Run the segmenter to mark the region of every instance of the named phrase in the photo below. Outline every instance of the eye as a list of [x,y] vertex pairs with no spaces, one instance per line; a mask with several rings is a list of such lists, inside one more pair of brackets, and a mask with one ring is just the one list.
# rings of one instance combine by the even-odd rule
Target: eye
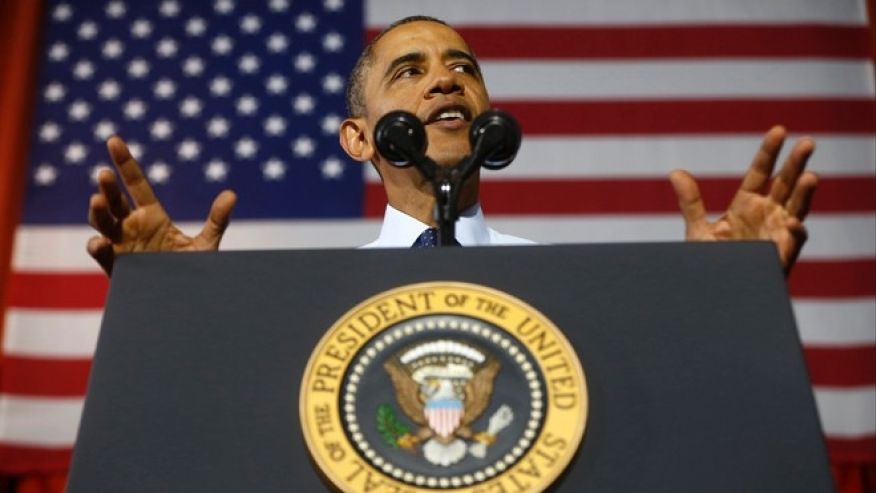
[[451,68],[452,71],[460,73],[464,73],[472,75],[475,75],[477,72],[474,66],[470,64],[466,63],[461,63],[453,66]]
[[405,78],[409,78],[420,74],[420,70],[416,67],[410,66],[412,67],[405,67],[400,69],[395,75],[395,79]]

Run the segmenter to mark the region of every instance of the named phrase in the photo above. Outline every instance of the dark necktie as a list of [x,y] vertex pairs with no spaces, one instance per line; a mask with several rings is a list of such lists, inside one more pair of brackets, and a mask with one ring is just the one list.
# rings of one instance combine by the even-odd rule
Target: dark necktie
[[[412,245],[412,248],[432,248],[438,246],[438,232],[436,228],[428,228],[420,234]],[[454,240],[454,245],[461,246],[458,241]]]

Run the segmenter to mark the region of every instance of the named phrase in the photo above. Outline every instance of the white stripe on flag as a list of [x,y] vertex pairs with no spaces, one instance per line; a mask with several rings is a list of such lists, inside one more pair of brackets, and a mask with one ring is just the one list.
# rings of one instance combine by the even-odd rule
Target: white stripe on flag
[[[557,244],[572,243],[593,243],[659,241],[681,241],[684,237],[684,226],[680,214],[662,214],[644,215],[597,215],[582,217],[564,216],[489,216],[491,226],[502,232],[524,237],[540,242]],[[806,222],[810,237],[801,254],[801,260],[873,257],[876,252],[876,214],[812,214]]]
[[101,322],[102,310],[34,310],[10,308],[7,312],[3,347],[5,355],[58,358],[90,358],[93,354],[97,341]]
[[0,442],[7,444],[15,444],[51,447],[72,446],[75,440],[84,400],[83,398],[38,398],[0,395]]
[[832,24],[866,24],[867,12],[863,0],[847,0],[828,2],[817,0],[735,0],[731,2],[720,0],[664,0],[657,2],[643,2],[639,0],[551,0],[549,9],[542,3],[529,0],[447,0],[439,2],[432,0],[374,0],[366,3],[365,17],[368,26],[385,26],[403,17],[413,15],[427,15],[437,17],[457,26],[472,25],[589,25],[621,24],[640,25],[688,23],[729,24],[745,23],[758,24],[772,23],[778,24],[821,23]]
[[[485,209],[492,227],[504,233],[516,235],[539,242],[556,244],[652,241],[680,241],[684,238],[683,223],[680,214],[628,214],[575,216],[565,215],[510,216],[490,215],[487,203]],[[347,248],[360,246],[375,239],[380,229],[380,219],[325,221],[232,221],[222,245],[223,250],[306,248]],[[12,266],[19,271],[46,272],[98,272],[99,268],[84,251],[85,241],[95,233],[87,226],[56,228],[41,226],[21,226],[18,231]],[[812,214],[807,220],[810,238],[803,250],[801,259],[830,259],[871,257],[876,255],[876,213],[850,214]],[[197,231],[201,224],[181,223],[183,229],[190,232]]]
[[[5,349],[7,354],[18,356],[61,358],[88,358],[93,354],[99,333],[102,310],[42,311],[38,310],[10,309],[7,319]],[[876,344],[876,299],[867,298],[855,300],[815,300],[811,299],[792,301],[802,342],[806,347],[836,347],[859,346]]]
[[736,99],[770,97],[778,99],[799,98],[831,98],[870,97],[874,95],[873,63],[869,61],[829,60],[799,60],[776,59],[700,61],[673,59],[670,61],[542,61],[489,61],[481,64],[491,99],[495,101],[524,100],[611,99],[637,100],[654,99]]
[[[733,135],[717,137],[689,137],[685,136],[616,138],[612,137],[524,137],[516,159],[511,165],[497,172],[481,172],[481,179],[485,181],[497,181],[526,178],[542,179],[632,177],[666,177],[671,170],[678,168],[686,169],[698,177],[742,177],[762,140],[763,135]],[[815,135],[816,151],[808,167],[823,177],[868,174],[876,174],[876,139],[870,136],[849,136]],[[801,136],[791,134],[788,139],[778,162],[784,162],[793,142]],[[376,183],[381,180],[371,165],[365,167],[367,182]]]
[[871,345],[876,344],[876,299],[872,298],[842,301],[824,301],[818,300],[794,301],[793,305],[801,338],[805,346],[816,347],[838,347]]
[[850,389],[831,389],[819,387],[815,387],[815,398],[825,434],[833,438],[859,438],[876,433],[876,390],[875,386]]

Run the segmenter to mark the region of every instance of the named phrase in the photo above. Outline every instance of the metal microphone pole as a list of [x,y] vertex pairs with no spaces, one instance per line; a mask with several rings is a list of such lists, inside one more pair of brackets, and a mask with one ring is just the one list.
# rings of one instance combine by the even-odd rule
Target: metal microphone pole
[[377,122],[374,135],[377,148],[383,156],[397,166],[404,167],[414,165],[432,185],[435,199],[434,219],[438,227],[438,246],[458,246],[455,236],[455,224],[459,217],[458,200],[461,187],[477,168],[500,169],[510,164],[519,148],[521,137],[520,127],[511,115],[497,110],[488,110],[477,117],[472,123],[469,134],[472,152],[453,167],[441,167],[424,154],[427,146],[425,130],[422,123],[412,114],[402,111],[397,111],[386,114]]

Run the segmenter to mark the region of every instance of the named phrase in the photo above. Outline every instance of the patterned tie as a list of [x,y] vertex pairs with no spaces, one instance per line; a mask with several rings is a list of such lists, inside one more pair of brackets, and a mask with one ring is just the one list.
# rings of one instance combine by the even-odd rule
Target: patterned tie
[[[435,228],[428,228],[421,233],[412,245],[412,248],[432,248],[438,246],[438,230]],[[455,238],[453,244],[456,246],[461,246]]]

